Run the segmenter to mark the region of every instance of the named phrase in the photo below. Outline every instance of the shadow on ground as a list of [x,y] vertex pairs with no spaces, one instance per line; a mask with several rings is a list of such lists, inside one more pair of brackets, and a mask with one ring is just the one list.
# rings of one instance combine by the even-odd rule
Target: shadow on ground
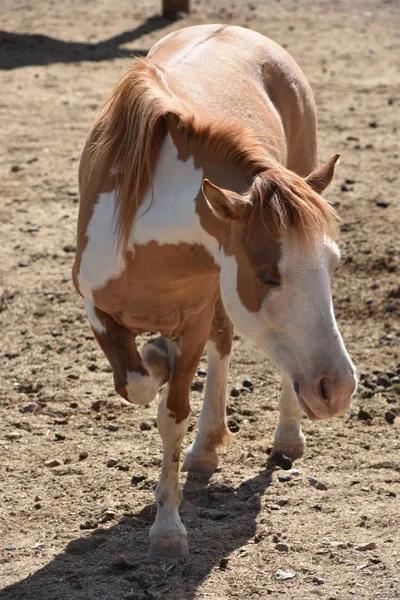
[[173,20],[157,16],[153,16],[137,27],[126,31],[112,38],[93,44],[78,42],[68,42],[43,35],[35,34],[14,33],[0,30],[0,70],[7,70],[36,65],[43,65],[55,63],[72,63],[86,61],[102,61],[116,58],[147,54],[147,50],[134,50],[121,48],[122,45],[137,40],[142,36],[149,33],[167,27]]
[[199,586],[215,567],[224,568],[222,558],[245,545],[256,533],[255,521],[261,507],[261,497],[271,483],[272,471],[266,470],[250,480],[244,482],[237,488],[215,483],[207,486],[205,480],[190,474],[184,487],[184,499],[180,512],[189,534],[190,557],[186,559],[168,560],[150,560],[146,558],[149,528],[155,518],[155,505],[148,506],[139,513],[125,516],[115,525],[107,529],[97,529],[91,535],[79,538],[70,542],[63,553],[57,556],[45,567],[21,581],[4,589],[0,594],[0,600],[22,600],[26,599],[55,600],[98,600],[108,598],[115,600],[146,600],[150,598],[166,600],[192,600]]

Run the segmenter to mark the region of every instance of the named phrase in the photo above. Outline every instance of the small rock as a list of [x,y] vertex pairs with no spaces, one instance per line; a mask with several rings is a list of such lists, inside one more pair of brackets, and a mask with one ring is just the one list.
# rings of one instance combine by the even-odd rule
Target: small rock
[[381,200],[383,201],[377,201],[375,205],[381,208],[387,208],[390,204],[390,202]]
[[311,486],[318,490],[325,491],[329,490],[328,489],[327,485],[323,483],[312,477],[309,477],[308,479]]
[[20,432],[14,431],[16,432],[12,432],[8,433],[5,435],[6,439],[11,440],[11,441],[16,440],[22,437],[22,435]]
[[289,502],[289,500],[285,499],[280,499],[275,503],[278,505],[282,507],[286,506]]
[[242,384],[245,388],[253,389],[254,387],[254,386],[253,382],[249,379],[245,379]]
[[197,381],[197,380],[192,383],[191,388],[192,391],[202,392],[204,388],[204,383],[201,381]]
[[207,376],[207,371],[203,369],[198,369],[197,374],[199,376]]
[[291,475],[287,473],[283,473],[278,475],[278,480],[281,482],[286,482],[291,481]]
[[85,460],[88,456],[88,452],[84,451],[82,451],[81,453],[80,451],[79,457],[79,461]]
[[111,458],[107,460],[106,466],[109,468],[111,468],[117,465],[119,461],[119,459],[115,458]]
[[111,423],[107,425],[107,429],[111,432],[115,432],[119,430],[119,426],[116,425],[112,423]]
[[9,544],[11,545],[7,545],[5,548],[6,551],[13,551],[17,550],[17,546],[13,544]]
[[358,416],[357,416],[359,420],[368,421],[372,421],[373,417],[371,413],[367,410],[361,407],[360,408],[358,414]]
[[347,548],[347,543],[339,541],[333,540],[328,539],[330,538],[324,537],[323,540],[324,545],[334,548]]
[[282,542],[278,542],[275,546],[275,549],[280,552],[289,552],[289,547],[286,543]]
[[67,253],[72,253],[76,252],[76,247],[74,245],[68,244],[63,246],[63,251]]
[[81,524],[80,525],[80,529],[82,530],[95,529],[98,527],[98,523],[96,521],[88,520]]
[[389,424],[393,424],[396,418],[396,413],[390,410],[385,412],[385,419]]
[[312,582],[317,584],[318,585],[322,585],[326,582],[324,580],[318,577],[314,576],[312,579]]
[[131,480],[131,484],[133,485],[136,485],[147,479],[147,474],[141,473],[136,473],[132,476]]
[[39,406],[37,403],[33,402],[28,402],[28,403],[24,405],[20,408],[20,412],[24,413],[27,412],[35,412],[37,411]]
[[90,363],[87,368],[88,368],[89,371],[93,372],[98,370],[98,365],[95,363]]
[[240,395],[240,389],[236,387],[235,387],[231,389],[230,394],[231,397],[239,397]]
[[66,440],[66,436],[65,435],[58,432],[55,432],[54,436],[56,441],[62,441]]
[[125,464],[122,464],[117,466],[118,470],[126,472],[127,471],[129,471],[129,466]]
[[110,521],[114,519],[116,515],[116,512],[110,509],[109,509],[105,511],[105,512],[101,517],[99,521],[101,522],[99,523],[105,523]]
[[277,569],[275,573],[275,579],[279,581],[289,580],[294,578],[295,576],[296,578],[296,573],[292,571],[285,571],[281,569]]
[[356,547],[356,550],[361,551],[365,551],[372,550],[376,549],[376,543],[374,542],[370,542]]
[[222,557],[219,562],[219,566],[221,570],[226,570],[228,566],[229,561],[229,557]]
[[364,303],[367,305],[371,305],[373,302],[373,298],[371,297],[369,297],[365,299]]
[[152,425],[150,423],[146,422],[141,422],[140,425],[140,430],[143,431],[150,431],[152,429]]
[[48,459],[44,464],[45,466],[50,468],[59,466],[63,463],[57,459]]
[[97,412],[100,410],[101,405],[101,401],[100,400],[96,400],[98,401],[93,402],[91,406],[91,409]]
[[373,121],[369,123],[369,127],[372,128],[377,128],[378,126],[378,125],[377,121]]

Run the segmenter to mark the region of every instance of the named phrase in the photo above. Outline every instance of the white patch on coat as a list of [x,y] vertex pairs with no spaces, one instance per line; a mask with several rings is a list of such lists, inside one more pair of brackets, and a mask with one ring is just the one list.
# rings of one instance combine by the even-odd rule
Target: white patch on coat
[[152,241],[162,244],[172,244],[176,245],[181,243],[200,244],[213,256],[218,265],[220,260],[220,254],[218,241],[204,230],[201,225],[199,216],[196,210],[196,198],[200,190],[203,178],[203,169],[196,169],[192,156],[185,161],[179,159],[177,149],[169,133],[164,139],[153,177],[153,197],[151,189],[148,189],[136,215],[130,238],[130,245],[145,245]]
[[100,320],[96,313],[95,306],[93,300],[91,296],[86,296],[84,299],[84,305],[87,315],[89,321],[91,325],[96,332],[100,334],[106,334],[106,329]]
[[82,255],[78,281],[80,290],[84,297],[90,297],[93,290],[101,289],[109,281],[118,277],[125,267],[125,262],[122,256],[121,250],[115,240],[114,229],[115,191],[100,193],[98,199],[94,207],[93,212],[86,231],[87,243]]
[[157,394],[159,387],[157,380],[152,376],[143,375],[137,372],[127,372],[127,380],[126,389],[129,402],[140,405],[144,405],[149,404],[153,401]]

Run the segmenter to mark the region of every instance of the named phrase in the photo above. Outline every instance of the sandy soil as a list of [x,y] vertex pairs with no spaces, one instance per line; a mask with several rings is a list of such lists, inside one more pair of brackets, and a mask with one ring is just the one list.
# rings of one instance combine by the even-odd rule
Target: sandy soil
[[[394,599],[400,597],[400,520],[399,247],[398,164],[400,13],[398,1],[318,0],[254,2],[194,0],[192,16],[173,24],[156,17],[160,3],[152,0],[85,1],[3,0],[0,39],[1,191],[0,392],[0,600],[101,600],[284,599]],[[148,531],[154,516],[153,494],[161,461],[161,446],[155,423],[156,408],[126,407],[113,391],[111,370],[96,344],[71,281],[77,209],[77,162],[85,134],[110,88],[124,70],[132,51],[144,53],[163,35],[179,27],[202,22],[224,22],[245,25],[265,33],[286,47],[300,63],[313,86],[319,111],[321,159],[342,151],[341,166],[329,193],[343,220],[341,243],[345,258],[334,282],[334,301],[340,327],[361,378],[359,393],[346,417],[326,422],[303,421],[308,444],[304,458],[295,465],[299,473],[266,472],[267,454],[277,422],[278,375],[272,365],[241,339],[236,340],[230,378],[231,387],[250,377],[254,383],[254,391],[229,400],[229,424],[236,437],[224,452],[220,469],[207,481],[182,474],[184,497],[180,513],[188,530],[191,555],[186,561],[150,561],[146,559]],[[193,439],[202,393],[193,390],[193,416],[187,443]],[[295,572],[292,580],[277,581],[278,568]],[[311,487],[307,477],[314,477],[328,486],[325,491]],[[277,550],[279,540],[287,544],[288,552]],[[200,390],[205,378],[197,376],[196,390]],[[115,467],[106,467],[110,458],[117,460]]]

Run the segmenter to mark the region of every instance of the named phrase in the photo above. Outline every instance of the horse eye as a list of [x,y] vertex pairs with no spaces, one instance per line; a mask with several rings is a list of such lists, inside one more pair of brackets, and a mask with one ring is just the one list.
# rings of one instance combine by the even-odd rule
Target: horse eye
[[256,276],[257,279],[260,284],[264,286],[274,287],[278,287],[281,285],[280,282],[272,278],[271,277],[270,275],[261,273]]

